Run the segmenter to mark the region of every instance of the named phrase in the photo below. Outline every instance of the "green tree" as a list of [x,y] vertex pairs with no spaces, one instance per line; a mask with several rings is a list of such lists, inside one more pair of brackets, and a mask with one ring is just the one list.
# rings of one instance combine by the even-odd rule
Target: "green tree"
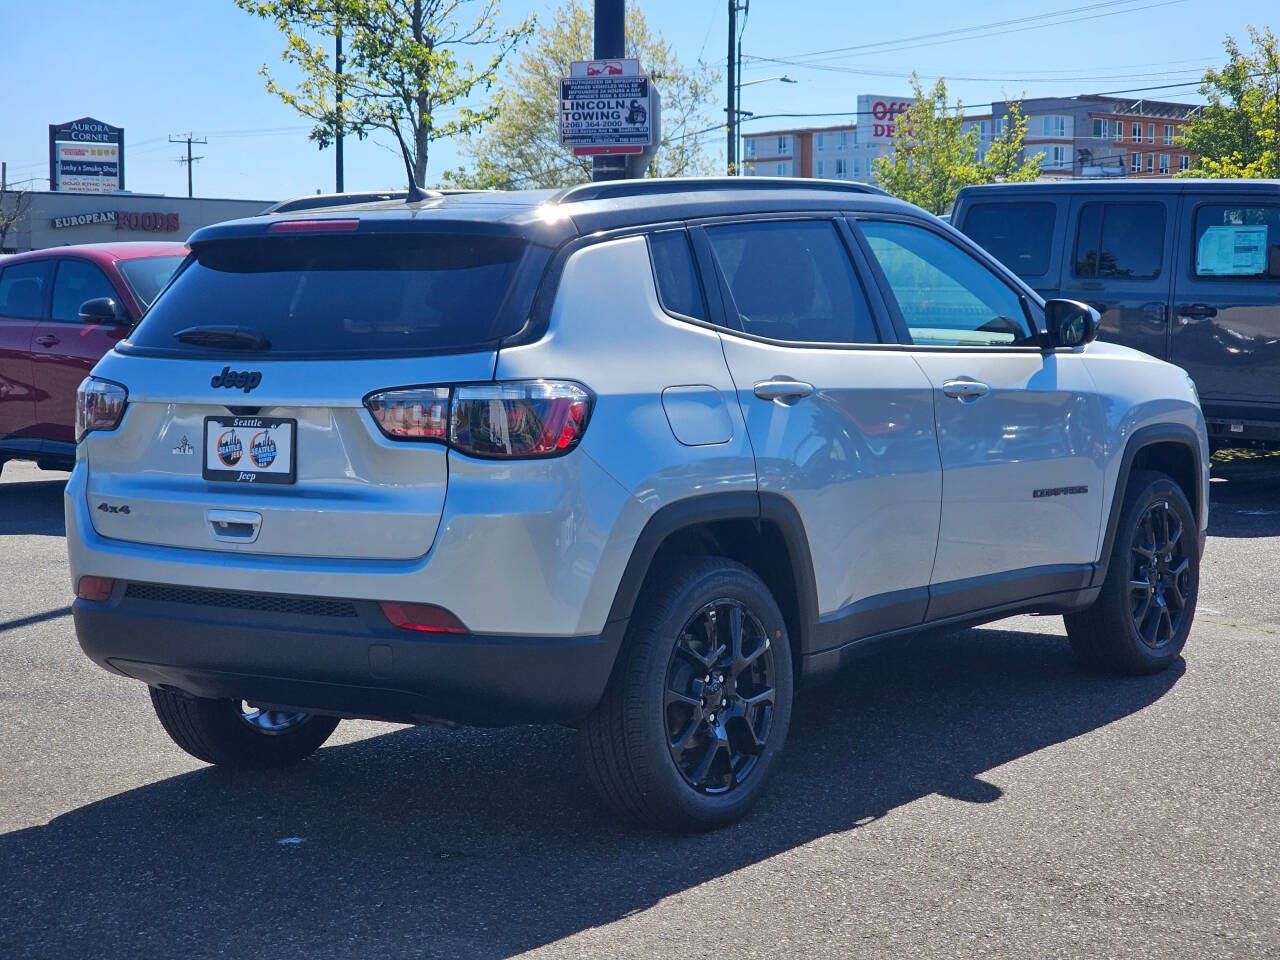
[[[277,79],[266,64],[260,69],[269,91],[316,124],[310,135],[321,147],[329,145],[339,130],[363,138],[378,130],[393,135],[417,183],[425,179],[431,141],[475,133],[497,114],[495,103],[475,105],[466,102],[492,88],[501,64],[514,47],[533,32],[533,18],[509,27],[499,25],[499,0],[234,0],[240,8],[275,24],[287,41],[280,59],[300,71],[302,78],[293,88]],[[330,41],[340,30],[345,47],[340,77],[330,54]],[[487,50],[487,59],[478,66],[463,55],[474,48]]]
[[[591,180],[591,158],[575,156],[558,142],[558,81],[569,73],[569,62],[592,58],[593,19],[589,5],[579,0],[570,0],[555,10],[549,23],[539,26],[536,38],[511,65],[496,99],[496,118],[480,136],[465,139],[460,148],[470,167],[449,171],[444,178],[449,185],[499,189],[554,188]],[[632,2],[627,10],[626,43],[628,56],[638,58],[662,95],[662,143],[648,169],[649,176],[689,176],[712,172],[714,158],[708,155],[702,138],[692,135],[715,122],[708,117],[715,100],[717,74],[704,63],[682,65],[672,45],[658,32],[651,30],[638,4]]]
[[1251,25],[1248,29],[1252,50],[1245,53],[1234,38],[1228,36],[1224,44],[1228,60],[1222,70],[1207,70],[1199,91],[1209,101],[1183,130],[1178,144],[1197,159],[1182,176],[1280,178],[1280,42],[1268,27],[1260,31]]
[[925,92],[917,76],[911,78],[916,101],[896,119],[892,155],[875,158],[873,169],[875,181],[888,192],[938,215],[950,209],[959,190],[966,185],[995,182],[1026,182],[1038,178],[1044,154],[1025,155],[1024,142],[1028,121],[1017,102],[1011,103],[1005,125],[989,145],[985,158],[980,156],[981,136],[976,126],[965,131],[963,105],[948,106],[945,81],[940,77],[931,91]]

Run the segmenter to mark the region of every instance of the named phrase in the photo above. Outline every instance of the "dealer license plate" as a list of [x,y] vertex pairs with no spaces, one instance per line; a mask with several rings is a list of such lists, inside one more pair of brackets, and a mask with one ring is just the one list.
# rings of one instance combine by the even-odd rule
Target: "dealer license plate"
[[249,417],[207,417],[205,421],[203,475],[206,480],[258,483],[293,484],[295,480],[296,419]]

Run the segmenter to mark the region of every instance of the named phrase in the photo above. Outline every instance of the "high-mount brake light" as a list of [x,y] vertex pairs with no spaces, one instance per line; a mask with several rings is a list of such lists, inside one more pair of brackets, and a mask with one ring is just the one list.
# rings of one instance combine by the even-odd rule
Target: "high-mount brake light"
[[464,385],[453,387],[422,387],[383,391],[368,396],[364,402],[384,435],[397,440],[432,440],[442,442],[469,456],[494,459],[547,458],[569,453],[581,440],[591,414],[593,395],[582,385],[565,381],[530,380]]
[[357,230],[360,223],[359,219],[353,218],[343,219],[323,219],[289,220],[276,221],[268,225],[266,233],[320,233],[353,232]]
[[125,387],[110,381],[87,377],[78,387],[76,397],[75,422],[75,437],[78,443],[88,432],[113,430],[119,425],[127,406],[128,393]]

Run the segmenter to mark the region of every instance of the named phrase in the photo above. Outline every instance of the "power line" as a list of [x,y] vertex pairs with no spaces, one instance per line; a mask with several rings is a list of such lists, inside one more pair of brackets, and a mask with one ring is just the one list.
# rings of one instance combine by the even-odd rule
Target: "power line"
[[[975,39],[984,39],[1091,20],[1183,3],[1188,0],[1161,0],[1155,3],[1075,17],[986,32],[973,32],[1002,24],[993,24],[953,31],[957,34],[969,32],[969,36],[946,36],[941,39],[924,39],[940,35],[932,34],[892,41],[881,41],[869,44],[780,58],[753,56],[752,60],[812,68],[826,61],[847,59],[852,55],[863,56],[869,53],[883,53],[898,52]],[[1077,8],[1077,12],[1120,3],[1133,3],[1137,0],[1111,0],[1110,3]],[[1039,16],[1044,17],[1061,16],[1071,10]],[[1032,18],[1020,18],[1007,23],[1020,23]]]

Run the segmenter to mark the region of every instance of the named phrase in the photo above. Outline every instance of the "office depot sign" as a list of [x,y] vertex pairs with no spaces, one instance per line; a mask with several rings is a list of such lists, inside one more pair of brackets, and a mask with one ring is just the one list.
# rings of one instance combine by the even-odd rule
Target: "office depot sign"
[[914,102],[914,98],[906,98],[864,94],[857,97],[858,127],[862,141],[868,144],[890,144],[896,128],[896,121]]

